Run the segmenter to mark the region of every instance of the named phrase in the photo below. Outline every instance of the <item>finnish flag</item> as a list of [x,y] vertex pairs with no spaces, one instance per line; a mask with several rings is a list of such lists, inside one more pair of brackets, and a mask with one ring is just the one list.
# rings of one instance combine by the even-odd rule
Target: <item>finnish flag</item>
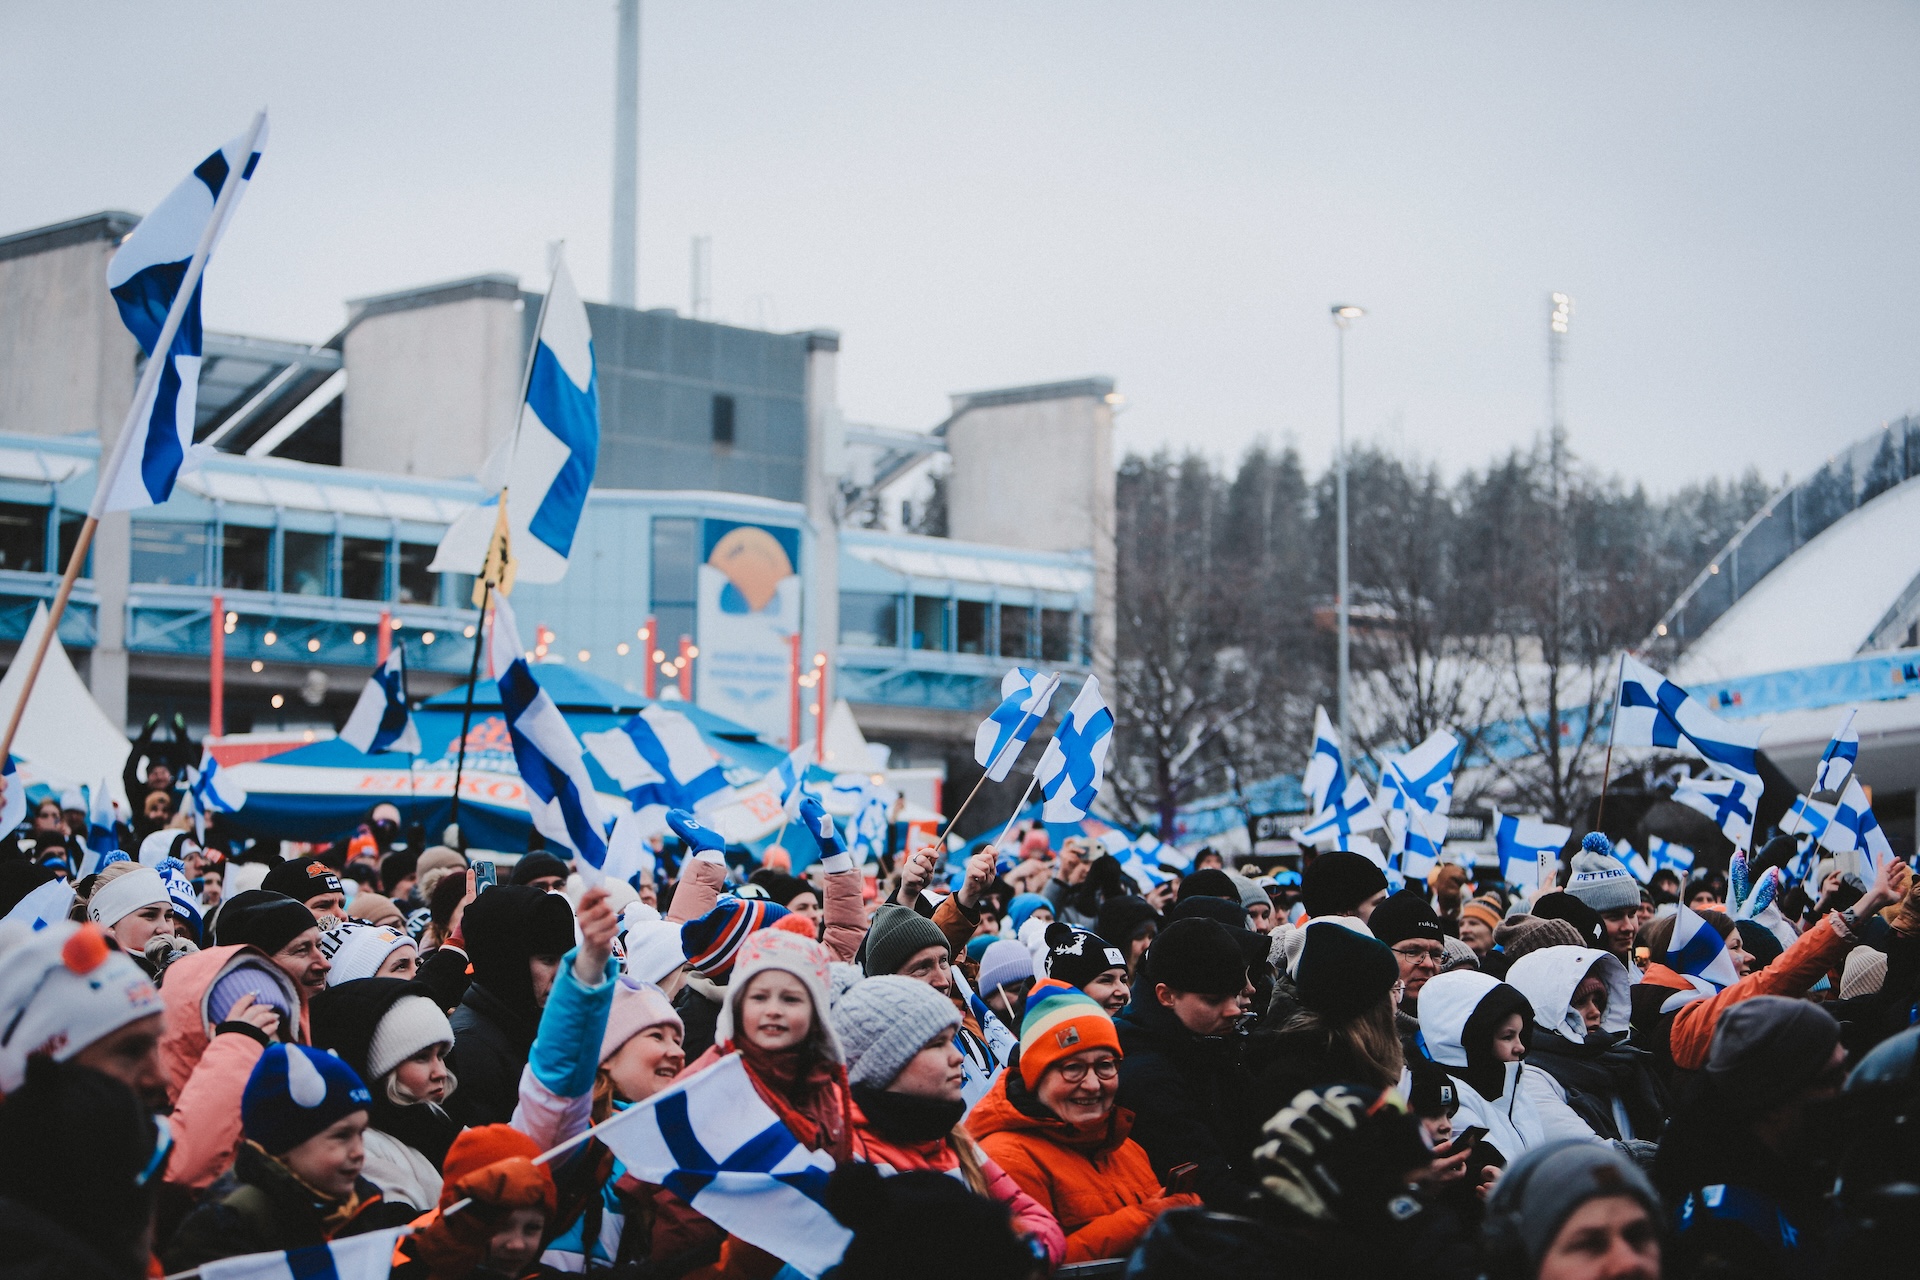
[[572,544],[596,469],[600,430],[596,367],[588,315],[563,261],[556,260],[549,295],[544,305],[518,427],[487,462],[479,479],[491,496],[456,519],[440,543],[430,569],[435,572],[481,573],[495,530],[500,490],[507,490],[509,530],[517,580],[534,583],[557,583],[565,574]]
[[763,781],[771,785],[778,794],[783,812],[789,821],[800,817],[800,807],[808,765],[808,758],[814,751],[812,744],[804,744],[792,751],[764,777]]
[[1716,777],[1688,778],[1675,788],[1671,799],[1712,819],[1739,850],[1750,850],[1752,846],[1753,826],[1762,788],[1758,777]]
[[625,883],[638,890],[640,881],[655,874],[658,862],[650,843],[652,836],[666,834],[669,829],[663,807],[650,806],[619,815],[608,841],[608,852],[601,871],[608,880]]
[[491,647],[501,702],[533,825],[541,834],[571,850],[580,860],[582,877],[597,882],[607,858],[607,822],[589,774],[581,744],[551,698],[532,676],[512,611],[504,596],[496,596]]
[[1057,674],[1042,675],[1026,668],[1016,667],[1003,677],[1001,702],[976,730],[975,758],[994,782],[1004,780],[1024,746],[1047,713],[1051,698],[1061,682]]
[[1620,682],[1615,708],[1614,741],[1619,746],[1677,748],[1684,739],[1706,759],[1738,775],[1758,776],[1757,749],[1762,727],[1732,724],[1712,714],[1701,702],[1651,668],[1624,654]]
[[202,362],[201,284],[197,280],[166,353],[153,351],[226,184],[238,170],[237,187],[223,214],[223,225],[214,230],[215,245],[254,172],[266,140],[264,117],[251,150],[243,134],[207,157],[132,230],[109,261],[106,280],[123,322],[147,356],[164,361],[152,403],[138,410],[139,434],[119,455],[119,467],[106,478],[102,511],[130,510],[167,502],[193,441],[198,379]]
[[1303,788],[1307,794],[1313,811],[1317,812],[1327,807],[1331,797],[1344,796],[1346,791],[1346,774],[1341,743],[1323,707],[1316,707],[1313,749],[1303,777]]
[[1828,745],[1819,763],[1814,786],[1814,792],[1838,793],[1852,775],[1857,764],[1859,745],[1858,731],[1853,727],[1856,709],[1849,709],[1842,724]]
[[643,710],[615,729],[582,735],[588,749],[637,808],[652,805],[697,810],[725,801],[731,795],[721,764],[691,720],[683,713],[654,705]]
[[[1675,923],[1668,950],[1663,958],[1668,967],[1687,979],[1696,992],[1702,995],[1713,995],[1738,981],[1740,974],[1720,934],[1699,915],[1683,904],[1677,908]],[[1670,999],[1662,1010],[1676,1003]]]
[[636,1180],[665,1187],[714,1224],[814,1278],[839,1262],[852,1236],[825,1208],[824,1195],[834,1164],[831,1154],[805,1149],[760,1097],[736,1053],[630,1107],[595,1130],[595,1135]]
[[394,751],[412,756],[421,753],[421,740],[407,704],[403,647],[395,645],[384,663],[372,672],[351,714],[338,736],[364,754]]
[[1811,799],[1808,795],[1798,796],[1781,822],[1780,829],[1783,834],[1794,835],[1810,835],[1817,842],[1830,823],[1836,810],[1836,806]]
[[285,1251],[234,1256],[200,1264],[198,1269],[201,1280],[386,1280],[392,1268],[396,1243],[411,1228],[401,1227],[345,1237],[329,1242]]
[[87,854],[77,879],[96,872],[106,864],[111,855],[120,853],[115,810],[108,780],[104,779],[98,784],[88,789],[88,826],[85,842]]
[[59,880],[50,880],[27,893],[0,919],[0,923],[18,922],[37,932],[53,923],[66,920],[75,896],[70,884]]
[[197,832],[204,837],[204,822],[212,813],[238,813],[249,799],[245,789],[229,777],[223,776],[219,765],[209,749],[203,748],[203,757],[197,769],[190,769],[188,775],[188,804],[194,814]]
[[1062,823],[1083,819],[1093,805],[1103,781],[1105,761],[1112,744],[1114,718],[1100,694],[1097,676],[1089,676],[1043,753],[1035,773],[1044,799],[1042,815],[1045,822]]
[[1438,730],[1406,754],[1384,758],[1379,806],[1385,810],[1391,850],[1402,855],[1401,869],[1409,879],[1425,880],[1445,841],[1453,789],[1453,772],[1461,752],[1461,740],[1445,730]]
[[1694,863],[1695,853],[1692,848],[1654,836],[1650,836],[1648,854],[1657,869],[1670,869],[1684,877],[1690,872]]
[[10,833],[26,821],[27,813],[26,786],[17,771],[15,759],[10,753],[0,767],[0,780],[4,780],[5,791],[4,800],[0,802],[0,834]]
[[1861,860],[1870,876],[1894,854],[1885,832],[1878,823],[1867,798],[1857,779],[1849,777],[1831,820],[1817,839],[1822,846],[1839,855],[1855,855]]
[[1356,832],[1381,829],[1385,823],[1363,779],[1348,774],[1345,792],[1311,817],[1305,827],[1293,829],[1292,834],[1297,842],[1319,849],[1345,848]]
[[1502,880],[1523,889],[1539,888],[1540,854],[1549,854],[1556,860],[1571,838],[1571,828],[1533,819],[1501,814],[1495,809],[1495,842],[1500,864]]

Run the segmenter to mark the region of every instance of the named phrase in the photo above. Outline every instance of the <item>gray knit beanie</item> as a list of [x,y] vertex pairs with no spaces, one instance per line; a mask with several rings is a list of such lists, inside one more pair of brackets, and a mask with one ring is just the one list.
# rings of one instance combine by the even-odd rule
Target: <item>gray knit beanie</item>
[[860,966],[850,963],[835,961],[829,965],[830,985],[830,1007],[837,1005],[842,996],[855,984],[866,979]]
[[1610,844],[1601,833],[1589,833],[1583,841],[1582,850],[1573,857],[1570,866],[1571,875],[1564,890],[1599,914],[1623,908],[1638,908],[1641,900],[1638,882],[1613,852]]
[[953,1003],[925,983],[904,977],[883,975],[862,980],[849,989],[832,1009],[831,1021],[845,1052],[849,1084],[886,1088],[915,1056],[944,1031],[959,1026],[962,1018]]

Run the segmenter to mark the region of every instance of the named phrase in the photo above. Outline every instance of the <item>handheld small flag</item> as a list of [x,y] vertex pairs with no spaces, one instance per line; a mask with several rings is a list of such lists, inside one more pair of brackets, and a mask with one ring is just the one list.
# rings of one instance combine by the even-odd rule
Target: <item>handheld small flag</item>
[[1825,750],[1817,768],[1814,791],[1818,793],[1839,793],[1856,768],[1860,744],[1858,732],[1852,725],[1858,710],[1849,709],[1844,720]]
[[1539,887],[1539,854],[1551,853],[1556,859],[1571,838],[1571,828],[1536,820],[1501,814],[1495,809],[1495,841],[1503,880],[1526,891]]
[[1699,914],[1682,904],[1677,910],[1674,929],[1664,961],[1668,967],[1687,979],[1697,992],[1710,996],[1737,982],[1740,975],[1720,935]]
[[1016,667],[1002,678],[1002,702],[980,724],[976,732],[975,757],[992,781],[1003,781],[1035,730],[1046,716],[1051,699],[1060,684],[1059,676]]
[[1835,806],[1814,800],[1802,793],[1794,802],[1780,824],[1781,833],[1791,835],[1810,835],[1817,841],[1826,830],[1835,812]]
[[1740,778],[1716,777],[1689,778],[1674,789],[1672,799],[1714,820],[1737,849],[1751,849],[1755,811],[1760,799],[1761,783],[1757,777],[1749,776]]
[[385,1280],[392,1268],[396,1243],[410,1228],[401,1227],[339,1238],[330,1242],[285,1251],[240,1255],[203,1263],[198,1268],[201,1280]]
[[1301,783],[1315,813],[1328,807],[1331,797],[1345,796],[1347,773],[1342,752],[1342,745],[1323,707],[1316,706],[1313,749]]
[[590,881],[599,879],[607,856],[607,823],[587,769],[584,750],[550,696],[533,677],[522,648],[516,621],[505,597],[495,597],[492,643],[500,696],[518,769],[527,790],[526,801],[535,829],[579,857],[579,872]]
[[89,788],[88,805],[88,827],[85,842],[89,856],[83,866],[82,875],[98,871],[110,854],[120,853],[115,810],[108,780],[103,778],[99,784]]
[[1084,818],[1093,805],[1103,781],[1105,761],[1112,744],[1114,717],[1101,697],[1097,676],[1089,676],[1044,752],[1035,774],[1045,800],[1042,811],[1043,821],[1063,823]]
[[1684,879],[1691,870],[1695,859],[1695,850],[1653,835],[1649,840],[1648,856],[1653,860],[1656,870],[1665,869],[1674,871]]
[[416,756],[421,752],[421,740],[407,704],[403,645],[395,645],[384,663],[371,673],[351,714],[339,733],[341,739],[367,755],[393,751]]
[[1293,829],[1292,834],[1296,841],[1318,849],[1343,848],[1355,833],[1383,828],[1385,823],[1364,781],[1356,776],[1348,775],[1344,794],[1313,815],[1305,827]]
[[224,777],[210,749],[203,748],[203,756],[199,766],[188,770],[187,804],[193,814],[197,836],[204,841],[206,819],[214,813],[238,813],[248,801],[247,791],[229,777]]
[[1461,752],[1461,740],[1445,730],[1438,730],[1405,755],[1385,757],[1379,804],[1384,810],[1392,850],[1402,855],[1402,870],[1409,879],[1426,880],[1445,841],[1453,787],[1452,773]]
[[1819,836],[1819,844],[1837,854],[1858,856],[1870,877],[1887,860],[1894,856],[1889,840],[1874,815],[1870,804],[1857,778],[1849,778],[1830,822]]
[[619,785],[635,808],[659,804],[671,808],[697,809],[725,800],[730,793],[723,769],[691,720],[683,713],[655,705],[645,709],[615,729],[582,735],[587,748]]
[[1614,712],[1613,742],[1621,746],[1675,748],[1686,740],[1707,760],[1739,775],[1758,776],[1757,751],[1762,727],[1727,722],[1712,714],[1699,700],[1643,663],[1623,654],[1621,677]]

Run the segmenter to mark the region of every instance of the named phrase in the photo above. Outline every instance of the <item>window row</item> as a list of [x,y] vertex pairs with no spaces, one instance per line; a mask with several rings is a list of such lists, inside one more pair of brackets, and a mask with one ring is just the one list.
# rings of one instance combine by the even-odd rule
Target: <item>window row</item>
[[1084,660],[1083,625],[1076,625],[1076,613],[1071,610],[922,596],[905,597],[871,592],[842,592],[840,598],[840,644],[855,646],[885,647],[1063,662]]
[[437,550],[434,545],[325,533],[232,525],[212,526],[136,519],[132,524],[131,579],[135,583],[205,587],[218,583],[221,588],[430,606],[463,607],[468,604],[471,579],[466,575],[432,573],[428,568]]

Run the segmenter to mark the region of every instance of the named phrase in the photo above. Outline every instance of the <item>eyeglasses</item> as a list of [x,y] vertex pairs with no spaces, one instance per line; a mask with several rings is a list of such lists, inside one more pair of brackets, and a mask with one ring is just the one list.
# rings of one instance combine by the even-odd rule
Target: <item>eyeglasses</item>
[[1417,963],[1425,963],[1437,966],[1444,962],[1445,952],[1443,947],[1417,947],[1409,948],[1395,945],[1392,949],[1398,957]]
[[1066,1083],[1076,1085],[1084,1082],[1090,1070],[1100,1081],[1108,1081],[1117,1078],[1118,1061],[1110,1056],[1090,1063],[1085,1061],[1072,1061],[1059,1064],[1055,1068]]

